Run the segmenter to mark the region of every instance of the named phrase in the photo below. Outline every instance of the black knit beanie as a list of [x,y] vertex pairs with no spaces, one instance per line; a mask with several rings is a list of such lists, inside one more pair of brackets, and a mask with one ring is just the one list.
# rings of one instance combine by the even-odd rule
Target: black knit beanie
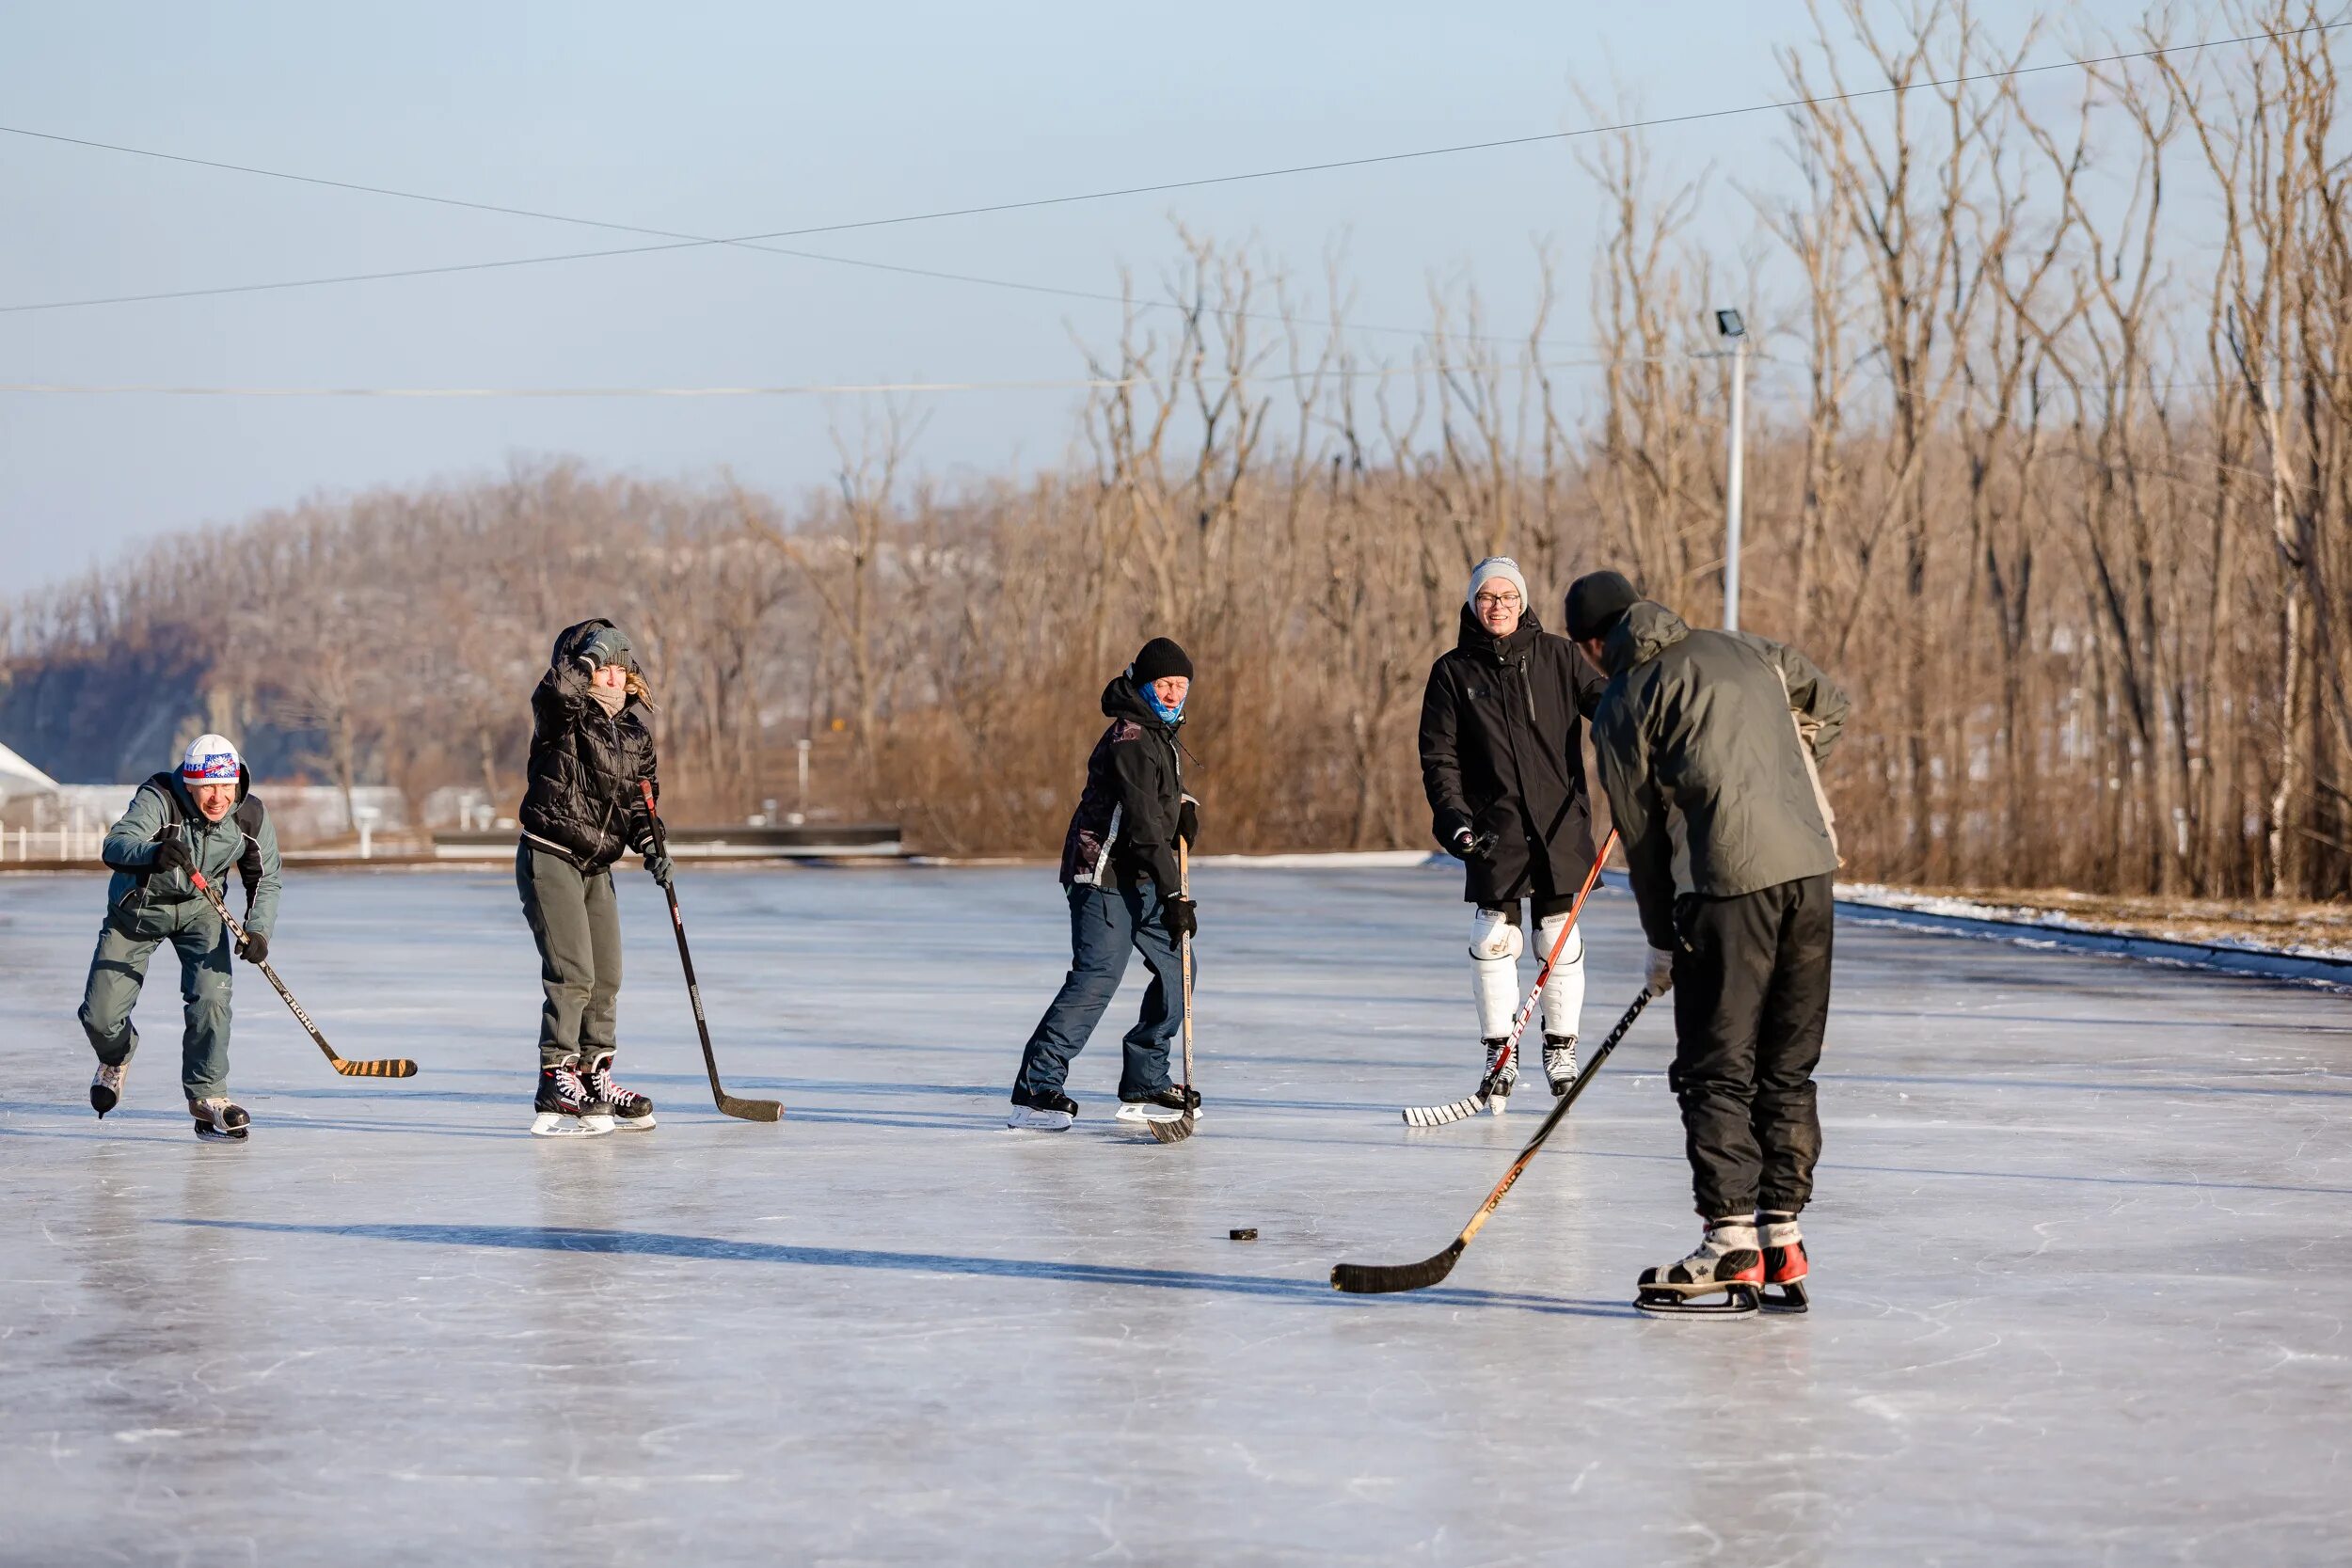
[[1171,676],[1193,677],[1193,665],[1184,651],[1173,640],[1156,636],[1143,646],[1129,668],[1130,677],[1140,687]]
[[1642,599],[1640,594],[1623,575],[1611,569],[1583,575],[1570,585],[1565,599],[1565,625],[1567,636],[1576,642],[1609,636],[1628,610]]

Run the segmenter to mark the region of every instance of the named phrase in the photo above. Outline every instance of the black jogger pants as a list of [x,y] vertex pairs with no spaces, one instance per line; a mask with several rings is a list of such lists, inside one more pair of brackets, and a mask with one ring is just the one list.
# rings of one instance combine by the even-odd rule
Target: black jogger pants
[[1683,896],[1675,907],[1678,943],[1672,984],[1678,1047],[1668,1079],[1680,1105],[1698,1212],[1706,1218],[1744,1215],[1758,1208],[1797,1212],[1808,1201],[1821,1142],[1813,1075],[1820,1052],[1831,986],[1834,915],[1832,876],[1822,874],[1729,897]]

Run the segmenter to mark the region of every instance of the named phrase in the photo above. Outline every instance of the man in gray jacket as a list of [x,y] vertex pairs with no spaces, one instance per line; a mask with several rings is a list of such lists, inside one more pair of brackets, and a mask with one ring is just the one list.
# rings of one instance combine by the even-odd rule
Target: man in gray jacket
[[230,940],[218,914],[192,879],[198,873],[218,890],[234,867],[246,890],[245,939],[236,955],[257,964],[266,958],[279,897],[281,863],[275,831],[250,789],[250,778],[233,744],[210,733],[191,742],[176,772],[159,772],[141,784],[101,848],[114,874],[78,1019],[100,1062],[89,1089],[92,1107],[102,1117],[119,1104],[138,1036],[130,1019],[154,949],[168,941],[179,955],[184,1013],[182,1085],[199,1137],[235,1142],[248,1136],[248,1113],[227,1098],[228,1049],[231,1009]]
[[1809,1197],[1821,1142],[1814,1082],[1830,995],[1836,838],[1817,771],[1849,716],[1848,696],[1799,652],[1748,633],[1692,628],[1612,571],[1580,578],[1566,596],[1567,635],[1609,678],[1593,722],[1593,741],[1651,952],[1651,994],[1674,990],[1677,1048],[1669,1081],[1679,1101],[1705,1239],[1688,1259],[1644,1272],[1637,1305],[1661,1311],[1804,1310],[1806,1262],[1796,1217]]

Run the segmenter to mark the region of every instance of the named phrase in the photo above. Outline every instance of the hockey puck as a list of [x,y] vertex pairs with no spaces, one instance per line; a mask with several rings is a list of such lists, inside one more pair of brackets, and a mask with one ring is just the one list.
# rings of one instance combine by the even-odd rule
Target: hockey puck
[[1229,1230],[1229,1239],[1239,1242],[1255,1241],[1258,1237],[1258,1230],[1254,1227],[1238,1227]]

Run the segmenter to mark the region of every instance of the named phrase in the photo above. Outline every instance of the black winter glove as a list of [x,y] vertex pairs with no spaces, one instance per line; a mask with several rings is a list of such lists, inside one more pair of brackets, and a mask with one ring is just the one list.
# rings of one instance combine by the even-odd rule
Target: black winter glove
[[1446,846],[1447,852],[1463,861],[1484,860],[1491,855],[1498,842],[1498,836],[1494,833],[1475,834],[1470,827],[1465,826],[1458,829]]
[[184,842],[177,834],[158,842],[151,868],[158,873],[187,872],[193,868],[193,859]]
[[249,963],[260,964],[265,962],[269,953],[269,940],[264,934],[248,929],[237,948],[238,956]]
[[1188,796],[1181,801],[1177,828],[1178,835],[1188,848],[1196,847],[1199,831],[1198,802]]
[[674,870],[673,861],[665,852],[657,847],[644,851],[644,863],[646,870],[659,884],[665,888],[670,886]]
[[1164,900],[1164,923],[1170,933],[1181,940],[1194,937],[1198,932],[1197,909],[1194,900],[1183,895],[1172,895]]

